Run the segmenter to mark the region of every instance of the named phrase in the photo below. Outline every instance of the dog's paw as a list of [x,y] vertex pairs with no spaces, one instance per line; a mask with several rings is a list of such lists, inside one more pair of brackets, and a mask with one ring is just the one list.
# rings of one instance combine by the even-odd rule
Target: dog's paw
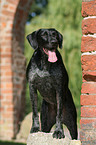
[[40,131],[39,127],[32,127],[30,131],[30,133],[35,133],[39,131]]
[[53,138],[59,139],[64,138],[65,138],[65,136],[63,130],[55,130],[53,134]]

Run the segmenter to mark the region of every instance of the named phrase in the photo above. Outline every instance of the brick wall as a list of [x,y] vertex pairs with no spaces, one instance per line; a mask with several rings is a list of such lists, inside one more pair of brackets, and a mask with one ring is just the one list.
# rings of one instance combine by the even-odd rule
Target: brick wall
[[83,34],[81,42],[81,50],[82,54],[81,58],[82,68],[82,78],[83,84],[82,82],[81,99],[81,122],[80,120],[81,126],[81,131],[80,136],[82,143],[82,145],[95,145],[96,143],[96,0],[86,0],[82,2],[82,14],[83,18],[82,23],[82,34]]
[[25,87],[26,79],[25,75],[26,67],[26,61],[23,53],[24,49],[24,34],[25,24],[30,7],[32,3],[32,0],[0,0],[0,138],[5,138],[7,139],[14,138],[18,132],[20,120],[22,120],[24,114],[25,96]]

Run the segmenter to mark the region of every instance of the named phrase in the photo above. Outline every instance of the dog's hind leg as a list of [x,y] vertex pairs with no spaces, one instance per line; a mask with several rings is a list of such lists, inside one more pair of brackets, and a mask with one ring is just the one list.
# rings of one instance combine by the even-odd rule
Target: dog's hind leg
[[69,90],[67,95],[69,96],[67,96],[69,100],[68,99],[63,107],[63,122],[67,127],[69,131],[72,138],[73,139],[77,139],[78,134],[77,131],[77,115],[75,106],[73,102],[70,90]]
[[73,139],[77,139],[77,126],[76,122],[71,115],[70,113],[70,117],[66,116],[68,117],[64,116],[66,117],[66,121],[65,119],[63,123],[67,126],[67,127],[69,131],[72,138]]
[[38,132],[40,130],[39,125],[39,119],[37,107],[37,91],[31,83],[29,83],[30,97],[32,105],[33,116],[32,120],[33,118],[33,122],[32,127],[30,133]]
[[54,124],[55,124],[56,120],[56,106],[48,103],[44,100],[43,100],[42,104],[41,117],[41,131],[44,132],[50,132],[51,129]]

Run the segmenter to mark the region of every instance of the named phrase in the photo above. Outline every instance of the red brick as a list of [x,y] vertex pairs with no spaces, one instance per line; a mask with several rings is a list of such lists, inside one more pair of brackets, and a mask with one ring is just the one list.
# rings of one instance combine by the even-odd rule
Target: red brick
[[13,96],[11,95],[6,95],[6,100],[12,100],[13,98]]
[[9,57],[5,59],[5,63],[8,64],[12,63],[12,58]]
[[85,34],[92,34],[96,33],[96,18],[88,18],[90,19],[86,19],[82,20],[82,33]]
[[[5,52],[1,54],[1,59],[7,58],[11,58],[12,55],[9,51],[9,55],[7,51],[7,53]],[[5,53],[5,54],[4,55],[4,53]]]
[[1,27],[3,30],[6,26],[6,23],[4,22],[1,23]]
[[5,0],[8,2],[12,4],[17,5],[19,1],[20,0],[14,0],[16,1],[12,0]]
[[0,112],[4,111],[4,107],[1,107],[0,105]]
[[[7,55],[8,53],[8,55],[12,53],[11,44],[7,43],[9,44],[6,43],[5,45],[2,45],[0,50],[1,54],[2,55]],[[0,56],[2,57],[4,56]]]
[[1,126],[4,122],[4,121],[0,119],[0,124]]
[[8,4],[4,4],[4,6],[3,6],[5,9],[8,8]]
[[5,88],[5,84],[3,83],[1,83],[0,86],[1,90],[3,88]]
[[13,113],[11,112],[5,112],[7,113],[3,113],[2,116],[5,118],[13,118]]
[[85,130],[81,130],[80,133],[80,140],[83,141],[82,145],[96,145],[96,131],[94,130],[87,129]]
[[87,36],[87,37],[82,36],[81,47],[81,52],[87,52],[92,51],[96,51],[96,38]]
[[1,70],[7,70],[7,71],[11,69],[11,63],[10,65],[2,66],[1,65]]
[[85,105],[83,106],[90,105],[96,105],[96,95],[81,95],[81,105]]
[[14,110],[13,105],[11,108],[11,106],[7,108],[6,107],[6,111],[12,112]]
[[84,94],[96,94],[96,82],[94,83],[90,83],[92,82],[88,83],[83,83],[82,86],[81,93]]
[[[11,40],[14,39],[10,36],[7,36],[6,35],[5,40]],[[10,25],[11,25],[11,24],[10,23]]]
[[9,76],[13,76],[13,72],[11,70],[7,72],[5,72],[5,75]]
[[91,70],[94,71],[96,70],[96,55],[92,55],[88,54],[90,55],[83,55],[81,56],[82,70],[87,71]]
[[[0,100],[4,98],[3,97],[0,93]],[[0,88],[1,90],[1,86]]]
[[7,106],[5,107],[10,106],[12,106],[13,103],[12,100],[5,100],[7,101],[2,101],[2,104],[1,102],[2,106]]
[[8,82],[8,84],[6,81],[6,88],[8,89],[13,87],[13,83],[12,82]]
[[10,17],[13,17],[14,16],[14,12],[10,12],[10,11],[5,9],[3,10],[2,11],[3,15]]
[[13,24],[10,24],[10,28],[12,29],[13,28]]
[[2,89],[1,92],[3,94],[13,94],[13,90],[11,89]]
[[8,8],[9,10],[14,12],[16,8],[16,5],[8,5]]
[[[1,46],[7,46],[8,48],[8,45],[11,49],[12,51],[11,44],[12,46],[11,42],[2,41],[1,44]],[[9,31],[10,30],[6,31],[9,32]],[[3,48],[4,50],[6,49],[4,48]],[[0,49],[1,51],[1,47]],[[10,33],[11,33],[11,32],[10,31]]]
[[83,82],[89,81],[87,82],[91,81],[96,82],[96,71],[83,71],[82,74],[83,78]]
[[96,1],[94,0],[95,1],[87,2],[82,2],[82,15],[83,17],[90,16],[96,16]]
[[4,64],[8,64],[12,63],[12,61],[10,57],[9,57],[5,59],[3,59],[5,58],[1,59],[1,63]]
[[8,77],[10,76],[7,77],[6,75],[5,77],[1,77],[1,82],[5,82],[3,83],[8,82],[12,82],[12,76]]
[[96,107],[83,107],[85,106],[81,107],[81,117],[86,117],[84,118],[88,117],[89,118],[96,117]]
[[92,119],[88,118],[89,119],[85,118],[81,118],[80,122],[81,128],[82,129],[96,129],[96,117],[95,119],[93,118],[94,119],[90,118]]

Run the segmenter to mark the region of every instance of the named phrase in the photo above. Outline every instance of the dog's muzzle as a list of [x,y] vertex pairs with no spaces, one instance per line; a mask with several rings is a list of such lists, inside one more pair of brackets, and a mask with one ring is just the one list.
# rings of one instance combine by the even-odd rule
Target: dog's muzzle
[[53,63],[57,61],[58,60],[56,54],[55,50],[53,51],[48,50],[45,48],[43,48],[44,54],[45,52],[48,56],[48,61]]

